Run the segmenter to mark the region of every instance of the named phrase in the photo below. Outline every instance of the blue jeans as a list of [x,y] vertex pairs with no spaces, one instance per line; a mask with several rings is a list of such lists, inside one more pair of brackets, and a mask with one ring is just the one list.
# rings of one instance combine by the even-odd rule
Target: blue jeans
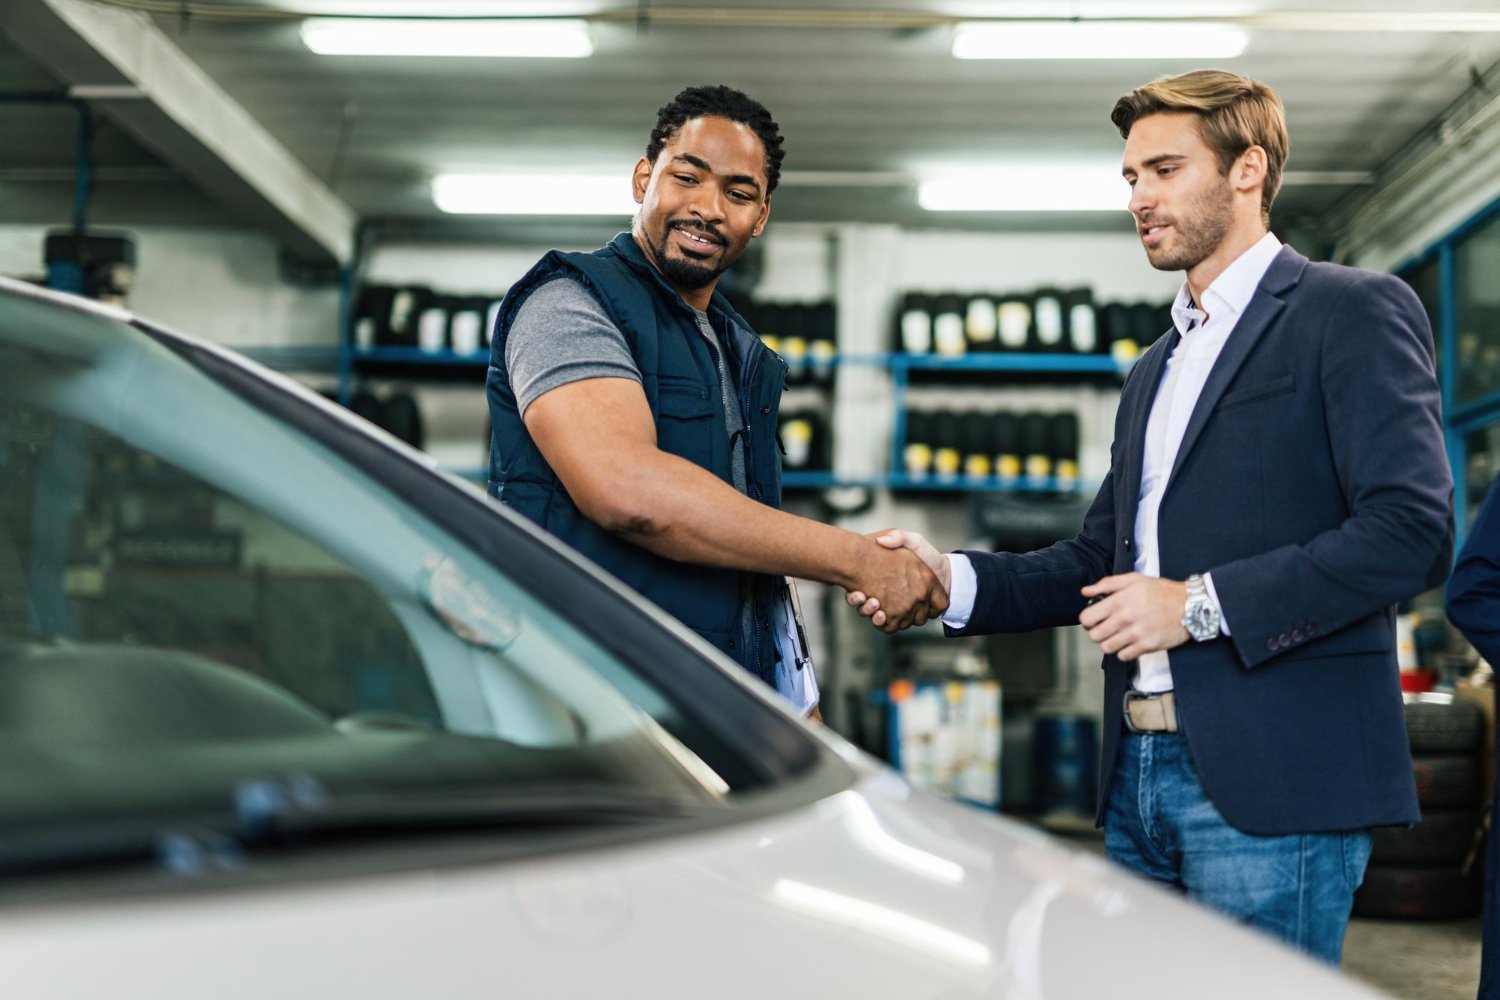
[[1186,739],[1178,734],[1125,734],[1122,738],[1105,817],[1106,844],[1109,858],[1151,879],[1185,891],[1190,898],[1273,935],[1303,951],[1338,965],[1355,890],[1362,881],[1372,846],[1368,831],[1272,836],[1247,835],[1231,826],[1204,794]]

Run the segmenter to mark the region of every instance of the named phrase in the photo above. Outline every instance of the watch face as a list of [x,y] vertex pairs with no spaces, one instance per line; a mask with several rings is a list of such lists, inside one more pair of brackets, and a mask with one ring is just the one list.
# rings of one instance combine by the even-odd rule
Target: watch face
[[1217,624],[1211,608],[1205,604],[1192,607],[1186,615],[1185,627],[1195,639],[1202,639],[1212,636],[1217,630]]

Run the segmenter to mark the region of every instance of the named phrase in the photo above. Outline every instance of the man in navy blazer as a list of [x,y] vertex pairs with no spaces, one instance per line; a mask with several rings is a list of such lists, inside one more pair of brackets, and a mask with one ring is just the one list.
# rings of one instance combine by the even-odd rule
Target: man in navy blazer
[[[1444,450],[1430,326],[1416,296],[1396,277],[1310,261],[1269,234],[1267,221],[1289,147],[1281,101],[1265,84],[1218,71],[1199,71],[1153,82],[1120,99],[1111,117],[1126,140],[1123,170],[1142,243],[1154,268],[1187,272],[1169,331],[1137,362],[1121,393],[1108,473],[1077,537],[1028,554],[969,552],[943,557],[914,532],[892,532],[884,544],[910,546],[935,569],[950,595],[949,635],[1012,632],[1080,623],[1102,650],[1106,675],[1099,820],[1112,858],[1337,964],[1353,898],[1369,856],[1371,826],[1414,824],[1419,818],[1396,665],[1392,605],[1443,581],[1452,555],[1452,481]],[[880,623],[879,605],[855,592],[849,600]]]

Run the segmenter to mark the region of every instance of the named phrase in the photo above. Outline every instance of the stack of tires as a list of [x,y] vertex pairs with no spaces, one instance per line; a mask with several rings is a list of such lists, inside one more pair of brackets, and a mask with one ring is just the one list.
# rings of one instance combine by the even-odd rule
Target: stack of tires
[[1353,913],[1358,917],[1416,920],[1456,919],[1475,916],[1481,911],[1483,852],[1477,850],[1484,798],[1480,755],[1483,744],[1483,718],[1478,706],[1462,701],[1421,700],[1406,704],[1406,719],[1423,821],[1411,828],[1382,828],[1375,830],[1371,862],[1360,890],[1355,895]]

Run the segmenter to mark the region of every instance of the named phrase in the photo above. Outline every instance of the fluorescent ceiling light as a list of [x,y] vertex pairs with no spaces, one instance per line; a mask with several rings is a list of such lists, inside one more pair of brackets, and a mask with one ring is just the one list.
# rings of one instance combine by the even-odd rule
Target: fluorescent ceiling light
[[465,17],[474,18],[507,17],[523,18],[582,17],[597,13],[604,8],[604,0],[358,0],[357,4],[349,0],[264,0],[266,6],[307,16],[348,17],[352,12],[363,17]]
[[593,54],[586,21],[580,20],[361,19],[312,18],[302,22],[301,36],[305,45],[315,53],[329,55],[472,57],[578,58]]
[[1024,163],[933,176],[918,184],[918,205],[928,211],[1025,212],[1057,211],[1125,211],[1129,200],[1129,187],[1121,176],[1118,164],[1058,164]]
[[967,22],[957,25],[952,48],[953,57],[967,59],[1181,59],[1197,61],[1238,57],[1248,44],[1248,33],[1238,26],[1213,22],[1161,21],[1018,21],[1014,22]]
[[622,170],[619,174],[591,175],[501,173],[477,174],[439,174],[432,180],[432,197],[438,208],[451,214],[631,216],[636,211],[628,173]]

